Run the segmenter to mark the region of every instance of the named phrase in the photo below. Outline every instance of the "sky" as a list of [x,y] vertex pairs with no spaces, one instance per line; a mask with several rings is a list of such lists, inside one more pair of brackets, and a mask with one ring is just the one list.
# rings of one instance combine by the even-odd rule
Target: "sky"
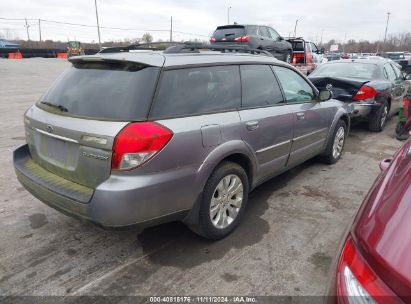
[[[297,35],[315,42],[320,42],[322,36],[324,42],[333,39],[343,42],[350,39],[375,41],[383,38],[387,19],[387,12],[391,12],[389,24],[388,34],[407,32],[411,32],[411,24],[409,12],[411,8],[411,0],[314,0],[247,0],[144,0],[97,0],[101,30],[101,41],[141,38],[145,32],[150,32],[155,39],[169,40],[170,19],[173,15],[173,40],[177,41],[197,38],[207,40],[217,26],[228,24],[228,8],[230,7],[230,23],[270,25],[284,37],[293,33],[296,20],[298,19]],[[30,40],[39,40],[38,19],[53,21],[90,25],[92,27],[84,27],[41,21],[42,38],[57,40],[79,40],[85,42],[98,41],[94,0],[72,0],[66,1],[44,0],[22,0],[12,1],[0,0],[0,18],[21,19],[28,18]],[[8,39],[27,38],[25,20],[8,20],[0,19],[0,35]],[[116,28],[122,29],[108,29],[107,27]]]

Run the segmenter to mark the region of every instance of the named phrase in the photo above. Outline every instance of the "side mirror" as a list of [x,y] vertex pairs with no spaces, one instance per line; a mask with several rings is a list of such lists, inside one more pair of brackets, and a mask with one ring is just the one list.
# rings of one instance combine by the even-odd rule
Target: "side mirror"
[[279,36],[278,40],[281,41],[283,41],[285,39],[281,36]]
[[320,48],[322,49],[317,50],[317,54],[324,54],[324,50],[325,52],[324,48]]
[[330,90],[321,90],[319,94],[319,100],[322,102],[330,100],[332,98],[333,94]]
[[411,74],[407,74],[404,76],[404,80],[411,80]]
[[393,159],[394,158],[387,158],[383,160],[382,160],[379,165],[381,171],[385,171],[389,166],[391,163]]

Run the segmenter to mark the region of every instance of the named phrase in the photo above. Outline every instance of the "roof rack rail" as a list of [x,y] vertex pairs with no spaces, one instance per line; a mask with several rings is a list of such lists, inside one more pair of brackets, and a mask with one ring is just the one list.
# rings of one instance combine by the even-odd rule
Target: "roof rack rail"
[[285,40],[295,40],[299,39],[300,40],[304,40],[304,38],[302,37],[298,37],[291,36],[287,37],[284,37]]
[[178,45],[172,46],[168,48],[163,52],[166,54],[191,53],[199,53],[200,50],[204,50],[219,51],[222,53],[231,52],[243,53],[247,53],[255,55],[263,55],[271,57],[275,57],[271,53],[265,50],[248,48],[244,47],[237,47],[233,46],[229,47],[221,46],[217,46],[202,44],[183,43]]
[[113,53],[124,52],[128,52],[131,50],[138,50],[157,51],[161,51],[166,49],[171,46],[175,45],[184,44],[181,42],[150,42],[152,43],[131,44],[131,45],[115,47],[110,47],[104,48],[97,53]]

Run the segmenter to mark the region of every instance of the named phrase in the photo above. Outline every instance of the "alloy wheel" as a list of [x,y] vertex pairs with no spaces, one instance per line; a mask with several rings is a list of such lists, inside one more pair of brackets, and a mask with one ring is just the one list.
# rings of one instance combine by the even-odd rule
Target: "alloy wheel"
[[212,196],[210,206],[210,211],[209,213],[211,221],[214,227],[218,229],[224,229],[228,227],[237,217],[241,207],[243,200],[244,191],[243,188],[243,184],[240,178],[237,175],[231,174],[222,178],[215,189]]
[[333,145],[333,155],[334,159],[337,159],[341,154],[343,149],[345,138],[345,131],[344,127],[341,126],[337,131],[335,137]]
[[388,106],[385,105],[381,116],[380,124],[381,128],[383,128],[385,124],[388,114]]

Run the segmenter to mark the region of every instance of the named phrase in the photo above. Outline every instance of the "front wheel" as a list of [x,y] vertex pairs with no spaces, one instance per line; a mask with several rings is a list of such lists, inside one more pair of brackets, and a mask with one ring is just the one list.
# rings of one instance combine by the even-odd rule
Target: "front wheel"
[[322,155],[322,159],[325,163],[330,164],[334,164],[341,158],[343,151],[347,134],[347,125],[343,120],[339,120],[334,130],[333,135],[329,140],[324,154]]
[[248,198],[249,187],[248,178],[243,168],[237,164],[232,162],[224,162],[217,167],[207,182],[203,192],[203,197],[200,208],[199,215],[199,227],[194,231],[206,238],[215,240],[223,238],[232,232],[238,224],[244,211]]

